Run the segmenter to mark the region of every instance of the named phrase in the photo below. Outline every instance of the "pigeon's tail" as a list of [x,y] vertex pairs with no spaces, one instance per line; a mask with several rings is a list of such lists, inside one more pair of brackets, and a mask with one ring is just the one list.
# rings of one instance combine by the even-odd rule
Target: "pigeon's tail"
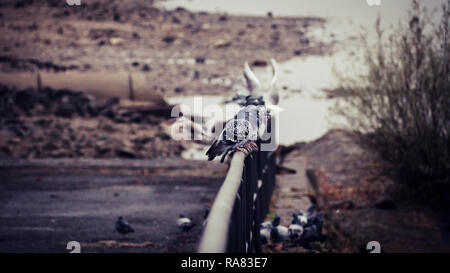
[[208,160],[212,160],[216,157],[221,155],[225,152],[221,160],[222,163],[230,147],[230,145],[229,145],[223,141],[216,140],[211,146],[206,153],[207,157],[208,155]]

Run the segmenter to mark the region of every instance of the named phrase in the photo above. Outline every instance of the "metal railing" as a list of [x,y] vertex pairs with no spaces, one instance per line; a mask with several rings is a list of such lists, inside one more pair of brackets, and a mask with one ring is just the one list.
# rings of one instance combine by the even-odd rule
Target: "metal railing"
[[[243,152],[236,152],[233,156],[227,175],[217,195],[210,212],[207,224],[200,242],[199,248],[199,252],[205,253],[244,253],[261,252],[261,246],[259,238],[260,224],[264,219],[269,209],[269,205],[272,193],[275,185],[276,163],[276,156],[274,151],[263,151],[260,149],[247,158]],[[260,148],[262,142],[258,141],[258,147]]]

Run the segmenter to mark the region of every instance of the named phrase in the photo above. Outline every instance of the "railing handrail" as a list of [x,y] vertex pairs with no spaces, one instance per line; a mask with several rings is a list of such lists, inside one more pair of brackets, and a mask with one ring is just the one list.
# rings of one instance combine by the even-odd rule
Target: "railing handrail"
[[236,152],[233,156],[228,173],[221,187],[210,211],[208,219],[199,247],[199,253],[222,253],[226,251],[228,234],[230,223],[236,196],[240,187],[243,173],[245,159],[246,155],[241,152]]

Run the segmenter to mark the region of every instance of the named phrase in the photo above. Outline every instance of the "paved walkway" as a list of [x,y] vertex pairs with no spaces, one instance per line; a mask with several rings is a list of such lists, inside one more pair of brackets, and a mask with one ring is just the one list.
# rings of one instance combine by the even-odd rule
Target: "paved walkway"
[[307,209],[310,207],[311,203],[308,197],[309,189],[309,185],[305,174],[307,163],[307,161],[305,157],[298,155],[298,151],[293,151],[284,159],[283,166],[297,171],[295,174],[277,174],[277,181],[272,202],[271,212],[272,212],[281,217],[281,224],[287,226],[291,223],[292,217],[292,213]]
[[[215,196],[226,172],[227,165],[213,162],[174,159],[157,161],[79,160],[47,161],[57,166],[37,160],[29,161],[0,162],[0,223],[0,252],[67,252],[66,247],[68,241],[79,241],[81,245],[81,252],[195,252],[201,234],[204,210]],[[198,224],[188,233],[179,232],[176,221],[180,212],[191,218]],[[115,231],[114,224],[118,216],[123,216],[134,228],[136,232],[123,236]]]

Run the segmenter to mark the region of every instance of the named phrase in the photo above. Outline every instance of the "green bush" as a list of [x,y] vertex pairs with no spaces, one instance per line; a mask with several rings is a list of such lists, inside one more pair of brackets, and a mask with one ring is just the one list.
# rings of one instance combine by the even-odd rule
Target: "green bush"
[[394,33],[386,38],[380,27],[380,19],[378,19],[375,29],[378,36],[374,46],[369,43],[367,37],[363,37],[367,72],[355,78],[341,78],[340,90],[346,106],[338,105],[336,109],[338,113],[344,115],[353,127],[364,135],[391,164],[401,180],[422,185],[438,181],[448,188],[450,169],[450,105],[449,64],[449,44],[448,39],[449,3],[442,6],[442,17],[439,24],[434,24],[430,19],[433,15],[419,6],[415,0],[412,5],[408,24],[400,24]]

